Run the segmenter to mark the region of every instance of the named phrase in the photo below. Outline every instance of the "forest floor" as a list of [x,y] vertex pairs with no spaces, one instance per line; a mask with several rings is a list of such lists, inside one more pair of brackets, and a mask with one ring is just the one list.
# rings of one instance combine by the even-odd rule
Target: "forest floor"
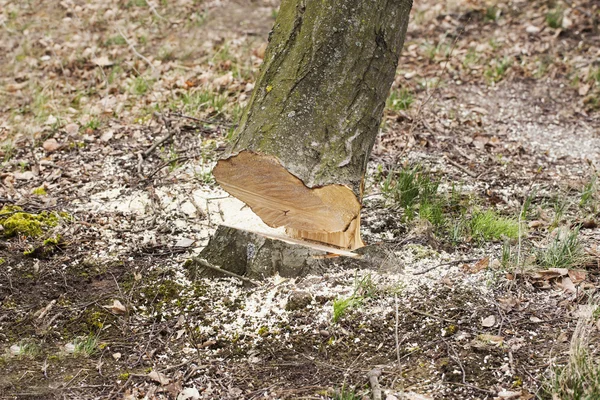
[[600,4],[596,1],[537,1],[423,0],[414,4],[406,43],[369,170],[364,207],[364,240],[388,256],[382,263],[332,262],[329,270],[296,278],[270,277],[250,289],[234,278],[193,279],[185,261],[203,248],[218,224],[258,223],[251,212],[218,188],[210,173],[249,98],[278,5],[276,1],[109,0],[28,2],[0,0],[0,398],[63,399],[363,399],[382,391],[383,399],[597,399],[600,391],[600,298],[600,196],[597,178],[600,161]]

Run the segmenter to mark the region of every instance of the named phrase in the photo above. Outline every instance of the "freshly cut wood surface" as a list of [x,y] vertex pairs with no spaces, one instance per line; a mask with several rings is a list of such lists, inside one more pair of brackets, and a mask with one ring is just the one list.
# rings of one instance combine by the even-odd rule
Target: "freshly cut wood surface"
[[358,232],[359,226],[360,204],[352,190],[342,185],[330,185],[323,187],[309,188],[299,179],[286,170],[275,157],[263,155],[248,151],[243,151],[238,154],[219,161],[213,171],[213,175],[224,190],[244,202],[270,227],[285,227],[291,236],[330,244],[342,248],[354,249],[363,245]]

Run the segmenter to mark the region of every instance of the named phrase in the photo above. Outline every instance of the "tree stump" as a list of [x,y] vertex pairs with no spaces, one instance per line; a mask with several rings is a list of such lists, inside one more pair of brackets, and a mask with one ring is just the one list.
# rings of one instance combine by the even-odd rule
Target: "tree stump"
[[[283,277],[296,277],[323,271],[328,259],[331,255],[330,251],[336,251],[347,257],[359,258],[360,255],[323,246],[297,243],[291,243],[285,240],[221,225],[210,240],[209,244],[198,257],[214,265],[238,275],[253,279],[261,279],[278,274]],[[220,274],[212,270],[204,270],[200,273],[193,274],[192,279],[201,276],[215,276]]]
[[193,280],[202,277],[212,277],[231,276],[227,271],[244,280],[260,280],[277,274],[283,277],[291,278],[313,274],[320,274],[330,270],[334,267],[344,267],[387,270],[396,270],[401,269],[400,263],[391,251],[381,246],[366,246],[354,252],[346,251],[290,238],[282,238],[238,229],[221,225],[211,239],[209,244],[200,254],[198,258],[204,260],[214,267],[206,269],[206,266],[192,260],[186,264],[189,278]]

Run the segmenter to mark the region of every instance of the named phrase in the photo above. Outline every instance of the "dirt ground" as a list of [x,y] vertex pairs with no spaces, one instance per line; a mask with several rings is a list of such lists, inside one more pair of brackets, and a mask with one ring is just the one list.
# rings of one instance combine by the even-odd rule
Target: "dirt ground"
[[[557,378],[574,359],[574,344],[584,348],[593,371],[590,378],[600,389],[598,301],[600,270],[600,196],[596,179],[600,161],[600,3],[596,1],[415,1],[403,54],[369,169],[364,204],[364,239],[381,257],[372,262],[333,260],[326,269],[297,278],[270,276],[253,288],[234,278],[196,279],[186,260],[199,253],[219,224],[261,225],[251,211],[216,187],[210,171],[231,134],[250,95],[278,7],[278,1],[107,0],[27,2],[0,0],[0,375],[0,399],[371,399],[378,386],[369,377],[374,373],[384,399],[600,399],[599,392],[575,393],[575,383]],[[438,190],[449,198],[439,225],[418,206],[413,219],[384,184],[397,171],[417,165],[440,182]],[[474,219],[488,214],[518,229],[517,235],[475,234]],[[552,259],[548,254],[561,240],[564,231],[574,236],[574,245]],[[588,310],[595,317],[583,335]]]

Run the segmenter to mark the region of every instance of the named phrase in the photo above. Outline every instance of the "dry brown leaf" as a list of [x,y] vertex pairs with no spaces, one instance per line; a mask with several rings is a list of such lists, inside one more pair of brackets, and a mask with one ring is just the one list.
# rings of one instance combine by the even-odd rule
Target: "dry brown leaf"
[[571,280],[573,284],[577,284],[585,280],[587,275],[588,274],[584,271],[576,270],[568,270],[568,275]]
[[529,221],[528,227],[532,229],[536,229],[544,226],[544,222],[543,222],[539,220],[535,220],[530,222]]
[[107,130],[101,135],[100,140],[104,142],[108,142],[113,136],[114,134],[113,130],[109,130],[111,129]]
[[79,130],[79,125],[76,123],[72,123],[68,124],[64,127],[65,131],[67,134],[72,136],[77,134]]
[[529,400],[535,397],[535,396],[528,391],[526,390],[522,390],[521,395],[519,398],[519,400]]
[[490,139],[489,144],[493,146],[496,146],[501,144],[501,140],[496,136],[492,136]]
[[486,144],[488,144],[490,139],[488,137],[479,135],[480,136],[475,136],[473,139],[473,143],[477,149],[482,149],[484,148]]
[[231,72],[228,73],[213,80],[213,85],[217,88],[223,88],[229,85],[233,82],[233,76]]
[[483,270],[489,266],[489,257],[485,257],[483,258],[472,265],[466,264],[464,264],[462,268],[465,273],[470,273],[472,274],[477,273]]
[[25,171],[23,172],[15,172],[13,176],[14,176],[15,179],[20,180],[29,180],[34,179],[36,175],[35,174],[33,171]]
[[498,393],[497,395],[499,399],[507,399],[505,400],[512,399],[519,399],[521,396],[521,391],[509,391],[504,389],[499,392]]
[[495,335],[483,334],[481,334],[477,336],[478,341],[479,340],[484,341],[496,344],[502,344],[504,341],[504,337]]
[[126,307],[118,300],[114,300],[112,305],[104,306],[104,308],[108,309],[114,313],[117,314],[125,314],[127,311]]
[[569,337],[566,332],[561,332],[557,338],[557,341],[560,342],[564,343],[569,341]]
[[488,267],[489,263],[489,257],[484,257],[475,264],[472,269],[475,272],[479,272]]
[[501,308],[506,311],[510,311],[521,302],[518,298],[512,297],[509,297],[505,298],[499,298],[498,300],[500,308]]
[[532,274],[533,279],[551,280],[559,277],[568,275],[568,269],[564,268],[551,268],[547,270],[539,270]]
[[581,84],[579,87],[578,92],[580,96],[586,96],[588,93],[591,87],[591,85],[589,84]]
[[161,385],[167,385],[170,381],[170,379],[163,374],[157,371],[153,370],[147,376],[154,381],[160,384]]
[[55,139],[51,138],[52,139],[47,139],[47,140],[43,142],[42,147],[48,152],[53,152],[57,150],[61,147],[60,145]]
[[504,342],[504,337],[494,335],[480,334],[475,337],[470,343],[470,345],[476,348],[480,349],[484,349],[492,347],[496,347],[502,345]]
[[487,317],[483,319],[482,319],[481,323],[483,327],[493,327],[496,323],[496,319],[494,315],[491,315]]
[[49,115],[45,122],[43,124],[48,126],[56,124],[58,122],[58,118],[53,115]]
[[113,62],[109,60],[107,56],[102,56],[92,59],[92,63],[93,63],[98,66],[103,67],[108,66],[112,66],[113,64]]
[[264,59],[267,46],[267,43],[263,43],[258,47],[253,50],[253,54],[257,57],[261,59]]
[[572,293],[576,293],[577,291],[576,287],[568,276],[566,276],[562,278],[562,281],[559,286],[564,290]]
[[548,271],[550,271],[558,273],[562,276],[568,275],[568,269],[566,268],[549,268]]
[[8,86],[6,88],[8,92],[15,92],[20,90],[26,88],[29,83],[29,82],[27,79],[26,81],[19,83],[6,85]]

